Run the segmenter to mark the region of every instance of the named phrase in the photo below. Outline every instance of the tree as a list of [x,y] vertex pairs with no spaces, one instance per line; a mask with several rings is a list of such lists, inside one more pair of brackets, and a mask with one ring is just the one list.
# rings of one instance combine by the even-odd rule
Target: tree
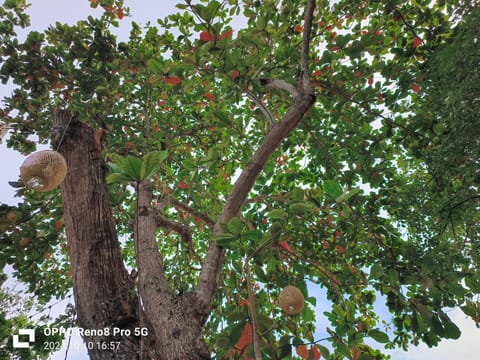
[[[459,306],[478,323],[480,283],[477,260],[478,245],[460,233],[436,226],[442,199],[434,196],[428,207],[418,207],[413,194],[426,185],[427,176],[413,177],[426,161],[411,149],[426,149],[425,144],[411,145],[406,139],[418,138],[424,131],[410,114],[422,108],[422,97],[431,87],[424,85],[426,63],[463,29],[462,17],[455,30],[453,13],[461,4],[358,1],[250,1],[180,3],[178,12],[142,29],[135,22],[128,41],[120,42],[111,32],[129,12],[121,0],[91,0],[91,7],[103,7],[103,14],[71,26],[59,23],[42,33],[30,32],[25,42],[18,41],[14,28],[28,26],[24,0],[7,0],[1,9],[1,80],[18,85],[1,110],[1,118],[12,129],[7,145],[27,154],[36,149],[30,134],[64,155],[69,171],[60,189],[40,194],[18,182],[11,182],[24,201],[16,207],[2,206],[2,267],[8,262],[41,302],[64,295],[73,286],[78,326],[85,330],[108,329],[84,335],[91,359],[123,359],[292,358],[292,347],[300,358],[353,359],[385,358],[380,351],[364,342],[369,338],[393,348],[423,341],[432,347],[442,338],[457,338],[461,334],[444,309]],[[307,281],[323,288],[332,307],[324,312],[331,324],[326,339],[313,338],[316,298],[308,295]],[[277,304],[281,290],[289,284],[301,290],[306,302],[301,314],[286,315]],[[373,306],[376,297],[385,298],[393,321],[382,326]],[[243,29],[233,29],[231,19],[240,17],[247,23]],[[408,209],[429,211],[413,217]],[[472,209],[457,208],[460,213],[471,215]]]

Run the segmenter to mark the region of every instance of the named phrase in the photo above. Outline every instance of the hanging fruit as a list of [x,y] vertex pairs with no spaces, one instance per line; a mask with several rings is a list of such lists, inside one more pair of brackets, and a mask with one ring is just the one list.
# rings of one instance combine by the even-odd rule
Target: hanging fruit
[[28,187],[36,191],[45,192],[52,190],[62,183],[67,173],[67,165],[65,160],[61,154],[52,150],[43,150],[30,154],[24,161],[20,168],[20,176],[23,183]]
[[283,310],[283,311],[289,315],[294,315],[300,313],[303,309],[305,300],[303,294],[299,289],[291,285],[287,285],[281,292],[279,296],[279,300],[280,306]]

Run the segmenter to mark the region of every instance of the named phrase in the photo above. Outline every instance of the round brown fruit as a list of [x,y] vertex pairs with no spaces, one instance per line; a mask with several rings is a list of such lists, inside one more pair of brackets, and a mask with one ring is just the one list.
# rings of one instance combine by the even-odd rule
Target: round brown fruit
[[9,225],[10,224],[14,224],[16,221],[17,217],[15,212],[13,211],[8,211],[6,215],[6,219]]
[[44,192],[52,190],[62,183],[67,173],[67,165],[65,160],[61,154],[52,150],[43,150],[30,154],[24,161],[20,168],[20,176],[23,183],[30,188],[36,191]]
[[279,300],[280,306],[284,312],[290,315],[294,315],[300,313],[303,309],[305,301],[304,297],[302,293],[299,289],[291,285],[287,285],[281,292],[279,296]]

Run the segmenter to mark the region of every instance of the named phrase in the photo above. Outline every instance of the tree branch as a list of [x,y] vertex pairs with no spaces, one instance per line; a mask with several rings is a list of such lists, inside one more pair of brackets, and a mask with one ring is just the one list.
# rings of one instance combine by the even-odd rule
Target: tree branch
[[175,222],[168,219],[163,216],[160,210],[154,210],[154,215],[157,227],[162,227],[177,232],[182,238],[185,243],[192,244],[192,236],[191,229],[187,225]]
[[[222,233],[221,224],[226,223],[232,218],[237,215],[260,173],[271,156],[281,143],[299,123],[305,114],[315,103],[315,97],[310,82],[308,64],[310,38],[315,0],[309,0],[305,15],[305,22],[301,53],[301,65],[302,73],[299,80],[299,93],[281,120],[271,130],[266,136],[263,142],[253,155],[233,186],[214,228],[214,234]],[[205,320],[210,312],[218,286],[218,282],[225,257],[225,250],[218,246],[215,242],[211,242],[204,261],[195,293],[199,303],[199,311],[203,313]]]
[[269,127],[271,128],[274,126],[275,122],[275,118],[266,105],[261,102],[252,92],[248,90],[244,90],[248,98],[254,102],[259,108],[260,110],[267,119],[269,123]]
[[304,29],[302,37],[301,59],[300,66],[301,73],[300,84],[303,88],[303,92],[308,93],[313,93],[310,79],[309,60],[310,45],[312,30],[312,26],[316,0],[309,0],[306,8],[304,20]]
[[275,89],[288,91],[293,97],[293,98],[297,97],[299,93],[295,86],[291,84],[284,80],[278,79],[261,79],[260,81],[263,86],[269,89]]
[[163,260],[159,252],[156,238],[157,220],[154,210],[150,206],[153,195],[153,188],[151,183],[147,181],[142,181],[137,184],[137,207],[134,231],[134,236],[137,266],[138,269],[139,289],[143,299],[147,296],[147,289],[161,287],[167,289],[167,283],[163,269]]
[[197,210],[188,205],[187,205],[182,202],[178,200],[173,198],[169,198],[171,204],[176,207],[181,209],[189,213],[194,216],[199,218],[204,221],[207,225],[211,226],[215,226],[215,221],[209,218],[208,216]]

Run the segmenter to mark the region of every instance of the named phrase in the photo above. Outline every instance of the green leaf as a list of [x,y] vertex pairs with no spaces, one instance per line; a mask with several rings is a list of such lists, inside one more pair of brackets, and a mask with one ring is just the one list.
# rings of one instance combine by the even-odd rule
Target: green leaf
[[323,358],[330,358],[330,350],[326,347],[319,344],[316,344],[316,345],[320,352]]
[[352,198],[353,197],[362,192],[362,190],[358,188],[356,188],[341,194],[340,196],[336,198],[336,203],[346,202]]
[[376,263],[377,264],[374,264],[370,270],[369,280],[379,279],[384,273],[384,269],[380,264]]
[[227,227],[228,231],[232,234],[238,235],[242,234],[242,233],[244,229],[244,225],[238,217],[234,217],[227,223]]
[[141,170],[142,164],[141,159],[138,158],[130,155],[125,158],[125,162],[120,166],[122,172],[129,176],[131,179],[136,181],[141,180]]
[[444,336],[447,338],[453,339],[457,339],[461,336],[461,332],[457,325],[452,322],[448,315],[443,312],[440,312],[439,317],[440,315],[440,319],[442,322],[444,330]]
[[343,191],[341,187],[336,181],[332,180],[325,180],[324,183],[324,190],[326,194],[330,197],[334,199],[337,199],[341,194],[342,196]]
[[140,180],[145,180],[151,178],[158,170],[161,166],[164,159],[165,160],[167,156],[167,151],[153,151],[145,154],[142,160],[140,176]]
[[25,186],[22,182],[13,181],[9,181],[8,183],[11,187],[16,188],[21,188]]
[[115,173],[110,173],[106,178],[107,184],[113,184],[115,183],[122,184],[128,183],[133,180],[128,176],[122,173],[114,172]]
[[301,214],[306,213],[312,211],[314,207],[311,203],[307,202],[295,202],[297,203],[290,204],[288,209],[289,211],[290,212],[296,214]]
[[216,242],[218,246],[226,248],[231,248],[233,243],[238,239],[238,236],[231,234],[225,233],[221,233],[223,234],[217,234],[213,235],[212,239]]
[[151,59],[147,61],[148,67],[149,70],[153,73],[164,73],[164,67],[162,63],[155,59]]
[[368,335],[376,341],[380,343],[385,343],[389,342],[389,339],[387,334],[381,331],[376,329],[373,329],[368,332]]
[[288,214],[285,210],[281,209],[275,209],[271,211],[270,210],[269,217],[270,219],[275,220],[285,220],[288,218]]

